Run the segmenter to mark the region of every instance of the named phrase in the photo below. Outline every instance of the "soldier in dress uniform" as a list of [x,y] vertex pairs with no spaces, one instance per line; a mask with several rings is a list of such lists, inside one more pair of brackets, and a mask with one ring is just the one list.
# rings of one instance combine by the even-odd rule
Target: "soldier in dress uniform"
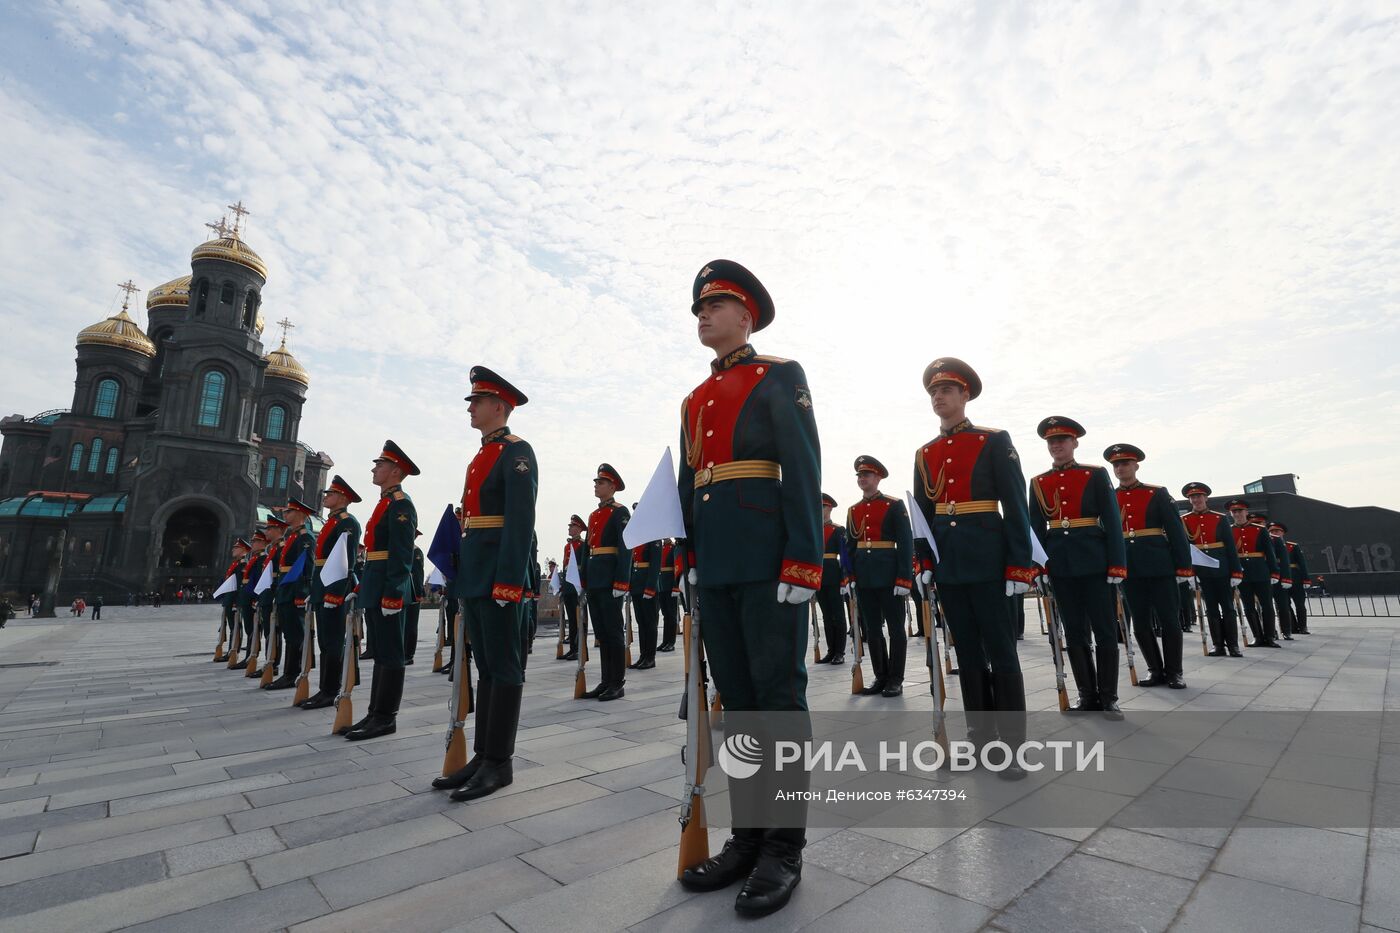
[[[258,569],[259,582],[268,565],[271,565],[270,586],[255,596],[255,600],[263,647],[264,666],[271,663],[277,653],[276,646],[271,641],[271,627],[275,606],[280,552],[284,544],[284,533],[288,526],[285,520],[275,515],[268,518],[265,535],[267,543],[264,553],[263,566]],[[249,677],[261,675],[262,668],[248,673]],[[285,661],[279,658],[279,664]]]
[[1051,469],[1031,479],[1028,506],[1032,529],[1048,556],[1047,569],[1064,629],[1066,652],[1080,697],[1074,711],[1102,710],[1109,719],[1123,719],[1118,703],[1118,649],[1117,628],[1112,607],[1113,587],[1120,586],[1127,575],[1127,561],[1117,500],[1105,467],[1078,464],[1074,453],[1086,431],[1079,422],[1064,416],[1050,416],[1040,422],[1036,431],[1046,442],[1052,461]]
[[[661,542],[657,540],[631,549],[631,568],[629,580],[629,598],[631,602],[640,645],[639,656],[631,667],[638,670],[654,668],[657,643],[657,627],[659,608],[657,600],[660,584],[661,560]],[[637,509],[635,502],[631,509]]]
[[597,468],[593,491],[600,505],[589,516],[584,579],[590,619],[598,638],[602,669],[599,683],[582,696],[608,702],[624,696],[625,672],[625,632],[622,601],[630,590],[630,551],[623,545],[622,532],[630,516],[628,509],[615,501],[614,495],[626,488],[619,473],[605,462]]
[[1271,584],[1271,594],[1279,630],[1284,640],[1292,640],[1292,619],[1289,603],[1289,592],[1292,586],[1291,569],[1286,543],[1280,534],[1276,535],[1271,530],[1267,515],[1253,511],[1248,517],[1251,523],[1264,529],[1267,533],[1266,542],[1273,551],[1275,565],[1279,571],[1279,578]]
[[[850,545],[860,622],[876,679],[861,691],[863,695],[900,696],[902,692],[907,646],[904,609],[913,581],[913,548],[912,531],[906,506],[901,500],[879,493],[879,482],[888,476],[888,470],[874,456],[862,455],[855,458],[854,469],[862,499],[847,509],[846,532]],[[886,627],[889,635],[888,649],[885,636]]]
[[457,589],[477,671],[474,755],[462,769],[432,782],[438,788],[456,787],[451,796],[454,801],[478,800],[512,783],[514,753],[524,681],[524,602],[531,570],[538,480],[537,460],[530,443],[510,432],[507,421],[514,410],[528,403],[526,395],[490,369],[477,365],[470,370],[471,392],[467,397],[472,427],[481,433],[481,444],[466,471],[462,504],[465,528],[460,547]]
[[[1132,624],[1149,677],[1139,682],[1138,687],[1167,686],[1177,690],[1185,687],[1182,665],[1183,635],[1180,623],[1180,599],[1177,582],[1184,579],[1192,590],[1197,586],[1184,525],[1170,495],[1164,487],[1142,483],[1136,477],[1145,453],[1135,445],[1119,443],[1106,448],[1104,455],[1118,479],[1117,499],[1126,543],[1128,576],[1124,589]],[[1160,647],[1152,625],[1154,613],[1161,632]]]
[[[301,672],[306,607],[311,589],[311,578],[314,574],[314,555],[315,539],[306,528],[307,520],[318,510],[293,497],[283,511],[289,527],[278,556],[279,576],[275,599],[279,628],[285,649],[280,676],[268,686],[269,690],[293,689]],[[293,580],[289,575],[299,559],[303,567]]]
[[1274,521],[1269,524],[1269,533],[1277,539],[1284,541],[1292,586],[1289,591],[1293,611],[1291,615],[1292,631],[1297,634],[1311,634],[1307,627],[1306,589],[1312,582],[1301,547],[1295,542],[1286,540],[1287,528],[1283,522]]
[[258,530],[252,535],[250,552],[243,566],[237,591],[236,604],[244,632],[244,643],[245,655],[240,663],[246,662],[251,653],[257,621],[255,609],[257,597],[251,592],[261,572],[266,550],[267,537],[264,531]]
[[[933,532],[939,556],[933,571],[920,572],[925,587],[936,579],[939,597],[957,650],[959,679],[971,740],[981,746],[999,737],[1014,749],[1025,740],[1025,692],[1013,628],[1007,612],[1007,597],[1025,593],[1036,575],[1032,564],[1025,481],[1012,439],[1005,430],[973,425],[965,415],[966,404],[980,396],[983,382],[964,360],[941,356],[924,369],[922,383],[940,423],[940,434],[917,451],[914,471],[915,499]],[[1023,779],[1027,773],[1014,762],[997,776],[1009,780]]]
[[588,526],[578,514],[572,514],[569,521],[561,574],[560,598],[567,625],[567,636],[564,642],[570,647],[560,660],[576,661],[579,648],[579,602],[580,594],[577,587],[568,580],[570,566],[576,567],[579,578],[583,583],[584,562],[581,555],[584,546],[582,536]]
[[[348,504],[362,502],[361,498],[341,476],[335,475],[323,494],[323,502],[328,511],[327,519],[316,539],[314,561],[316,570],[311,579],[310,604],[316,614],[316,636],[320,654],[320,671],[318,691],[301,704],[301,708],[309,710],[327,708],[333,705],[342,685],[345,637],[345,599],[354,589],[355,579],[349,571],[359,544],[360,528],[358,520],[348,512]],[[329,585],[321,583],[321,570],[342,537],[344,541],[347,576]]]
[[[800,363],[756,353],[748,338],[774,320],[774,304],[760,281],[739,263],[717,259],[702,268],[692,287],[699,342],[715,354],[708,377],[687,396],[682,406],[681,445],[685,455],[677,482],[688,540],[683,544],[687,572],[702,617],[701,634],[713,677],[727,711],[806,711],[807,603],[821,586],[820,451],[811,393]],[[746,878],[734,906],[743,915],[760,916],[784,907],[800,879],[805,841],[805,803],[786,812],[784,828],[736,827],[721,853],[684,872],[680,882],[692,890],[714,891]],[[762,779],[731,783],[729,793],[749,811],[773,806],[772,780]],[[800,794],[807,789],[804,776],[783,774],[784,790]]]
[[816,598],[823,620],[827,651],[818,663],[833,664],[845,663],[844,653],[846,644],[847,624],[843,596],[848,593],[851,582],[846,576],[840,561],[840,553],[846,542],[845,528],[832,522],[832,512],[838,503],[831,495],[822,492],[821,498],[823,522],[823,553],[821,585]]
[[1241,599],[1254,640],[1252,647],[1282,648],[1277,639],[1271,585],[1280,579],[1280,571],[1276,562],[1276,553],[1270,542],[1266,528],[1249,521],[1249,506],[1244,500],[1236,499],[1226,504],[1232,523],[1232,533],[1244,580],[1239,587]]
[[412,597],[412,563],[417,520],[416,509],[401,484],[406,477],[420,475],[421,470],[397,444],[387,439],[372,469],[372,481],[381,494],[364,531],[365,562],[358,595],[364,610],[367,638],[373,649],[373,679],[368,714],[345,733],[348,740],[357,741],[395,733],[397,712],[402,699],[405,671],[403,610]]
[[[413,551],[411,570],[411,601],[405,604],[404,647],[404,662],[406,666],[413,664],[419,635],[420,604],[425,593],[425,557],[421,549],[415,544]],[[415,539],[422,536],[421,530],[415,530]]]
[[[236,588],[219,597],[229,641],[229,653],[233,653],[234,631],[240,624],[238,605],[238,590]],[[237,581],[241,578],[243,570],[246,566],[251,545],[246,539],[238,537],[231,548],[231,561],[224,575],[224,580],[231,576]],[[216,658],[217,661],[232,662],[228,654]]]
[[662,652],[674,652],[677,633],[677,595],[679,583],[677,570],[676,551],[673,539],[664,539],[661,543],[661,565],[658,577],[657,601],[663,624],[661,643],[656,649]]
[[1238,643],[1238,624],[1232,597],[1232,588],[1239,586],[1244,578],[1227,515],[1209,509],[1208,498],[1213,490],[1205,483],[1193,482],[1183,486],[1182,494],[1190,504],[1191,510],[1182,518],[1189,541],[1206,555],[1219,561],[1219,567],[1200,566],[1195,569],[1207,618],[1200,624],[1208,624],[1213,645],[1210,656],[1242,657]]

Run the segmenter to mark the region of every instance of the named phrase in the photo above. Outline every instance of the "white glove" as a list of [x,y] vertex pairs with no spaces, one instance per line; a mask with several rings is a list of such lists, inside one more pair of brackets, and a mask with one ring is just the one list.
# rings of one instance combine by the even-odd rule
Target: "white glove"
[[909,595],[910,591],[908,587],[898,586],[898,585],[893,588],[893,594],[897,597],[905,597]]
[[692,567],[687,572],[687,581],[690,586],[694,586],[698,585],[698,572],[696,568]]
[[1230,582],[1230,586],[1233,588],[1238,588],[1242,584],[1243,580],[1240,578],[1235,577],[1231,577]]
[[1021,595],[1025,593],[1029,590],[1029,584],[1024,582],[1008,580],[1005,587],[1005,593],[1008,597]]
[[1107,579],[1108,584],[1113,585],[1121,585],[1123,581],[1123,577],[1113,576],[1108,576]]
[[1198,578],[1194,576],[1183,578],[1187,586],[1188,590],[1193,591],[1199,589],[1199,582]]
[[398,614],[402,609],[383,609],[381,606],[381,616],[392,616]]
[[653,599],[655,594],[653,593],[645,593],[644,591],[643,596],[644,599]]
[[627,595],[626,591],[615,588],[612,589],[612,594],[614,598],[621,598]]
[[787,583],[779,583],[777,593],[777,599],[778,603],[801,604],[806,602],[815,594],[816,590]]
[[852,584],[845,584],[841,586],[840,591],[842,596],[850,596],[852,592]]
[[502,600],[498,599],[494,601],[500,607],[504,607],[508,604],[508,600]]
[[336,608],[335,604],[328,602],[323,602],[323,608],[332,609]]
[[1289,581],[1284,581],[1281,583],[1282,589],[1287,590],[1292,587],[1292,583]]

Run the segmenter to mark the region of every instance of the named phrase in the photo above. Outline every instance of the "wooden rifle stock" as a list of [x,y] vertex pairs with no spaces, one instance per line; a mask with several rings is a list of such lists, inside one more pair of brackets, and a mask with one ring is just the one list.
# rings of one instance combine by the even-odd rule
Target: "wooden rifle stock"
[[[1069,703],[1064,665],[1064,655],[1060,637],[1063,627],[1054,599],[1048,578],[1044,575],[1041,579],[1042,595],[1036,599],[1037,612],[1049,616],[1048,634],[1055,671],[1058,702],[1060,712],[1068,712]],[[1042,600],[1045,604],[1042,609]]]
[[1207,642],[1207,636],[1208,620],[1203,605],[1199,578],[1194,593],[1197,621],[1200,629],[1202,650],[1203,656],[1209,656],[1209,650]]
[[235,604],[232,617],[233,633],[228,658],[227,669],[232,670],[239,668],[238,655],[242,647],[242,630],[241,617],[237,608],[235,594]]
[[278,614],[274,606],[270,612],[269,633],[269,641],[267,661],[263,666],[260,686],[267,686],[274,680],[281,657],[280,642],[278,630]]
[[225,646],[227,622],[227,612],[225,609],[221,614],[219,629],[218,641],[213,656],[212,661],[216,663],[226,661]]
[[250,654],[245,669],[245,676],[251,678],[259,675],[258,663],[261,646],[261,628],[255,596],[253,608],[253,637]]
[[356,665],[357,658],[354,648],[354,633],[358,611],[355,594],[346,597],[345,610],[345,627],[342,650],[342,684],[341,691],[335,699],[336,712],[331,734],[342,734],[350,728],[353,723],[353,703],[351,697],[352,689],[357,686]]
[[1131,641],[1132,637],[1126,614],[1121,584],[1112,586],[1115,592],[1118,611],[1120,636],[1122,636],[1132,685],[1137,686],[1139,682]]
[[706,709],[703,642],[700,637],[698,607],[693,590],[690,595],[690,609],[683,618],[683,635],[686,647],[686,682],[685,707],[688,713],[685,753],[686,781],[680,818],[681,834],[679,845],[677,877],[681,877],[687,869],[698,866],[709,858],[708,829],[703,799],[705,776],[712,757],[710,732],[711,724]]
[[586,601],[581,600],[579,630],[577,634],[577,664],[574,691],[574,699],[582,699],[587,691],[585,669],[588,658],[587,644],[588,620],[588,607]]
[[[459,649],[453,656],[453,690],[449,704],[451,720],[448,731],[442,775],[447,776],[465,767],[467,763],[465,732],[465,720],[472,704],[470,675],[466,661],[466,652]],[[454,637],[460,647],[465,632],[464,614],[459,610],[454,631]]]
[[819,631],[817,619],[817,614],[815,605],[816,601],[815,595],[807,601],[809,608],[809,616],[812,628],[813,652],[813,663],[820,663],[821,656]]
[[850,618],[853,641],[853,649],[851,695],[859,695],[864,688],[863,672],[861,666],[861,662],[863,658],[863,643],[859,618],[854,595],[847,595],[846,602]]
[[936,628],[932,623],[932,613],[930,604],[935,597],[931,586],[926,588],[921,605],[921,621],[925,632],[926,646],[926,663],[930,676],[930,688],[934,703],[935,741],[943,750],[946,756],[949,747],[944,709],[946,704],[946,687],[941,666],[938,662],[936,644],[938,636]]
[[310,603],[309,597],[305,609],[303,625],[303,653],[301,670],[297,678],[292,705],[297,706],[309,698],[309,674],[315,665],[315,626],[314,622],[316,609]]

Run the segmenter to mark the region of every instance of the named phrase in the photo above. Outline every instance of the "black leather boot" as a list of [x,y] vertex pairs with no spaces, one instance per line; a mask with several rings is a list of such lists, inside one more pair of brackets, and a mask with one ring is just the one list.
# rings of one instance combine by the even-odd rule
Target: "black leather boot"
[[359,721],[348,727],[344,727],[337,734],[346,735],[355,730],[361,730],[371,722],[376,714],[383,681],[380,675],[380,665],[374,664],[371,674],[372,678],[370,689],[370,702],[365,716]]
[[451,799],[458,802],[481,798],[511,784],[513,780],[513,756],[523,689],[523,685],[510,685],[495,683],[492,688],[490,715],[483,761],[476,773],[464,786],[452,793]]
[[301,647],[289,647],[284,664],[282,668],[283,673],[265,688],[272,691],[294,688],[301,671]]
[[479,770],[484,757],[492,697],[491,680],[483,677],[477,682],[476,699],[474,714],[475,733],[473,739],[473,756],[464,767],[455,771],[450,775],[435,778],[431,783],[434,789],[455,789],[464,786]]
[[1078,693],[1078,703],[1070,707],[1069,711],[1079,712],[1096,711],[1101,709],[1099,690],[1094,663],[1089,646],[1066,646],[1066,652]]
[[801,880],[802,861],[802,847],[766,838],[762,843],[756,862],[735,901],[735,910],[745,916],[758,917],[770,914],[784,907],[789,901],[795,888]]
[[362,728],[352,728],[345,737],[352,741],[364,740],[396,733],[396,716],[402,696],[405,672],[403,668],[377,665],[376,686],[382,679],[383,683],[378,696],[378,708]]
[[997,731],[1000,737],[1011,749],[1012,757],[1007,767],[996,774],[999,778],[1005,780],[1020,780],[1027,777],[1027,773],[1016,761],[1015,754],[1026,739],[1026,707],[1023,675],[1019,672],[994,672],[991,678],[993,686],[993,695],[996,711]]
[[747,877],[751,873],[758,858],[762,830],[744,830],[736,828],[733,835],[725,842],[721,852],[698,865],[683,872],[680,879],[682,886],[690,890],[703,892],[719,890]]
[[1119,668],[1119,654],[1116,644],[1098,644],[1095,650],[1096,674],[1100,704],[1105,719],[1117,721],[1122,720],[1124,716],[1117,702],[1117,688]]

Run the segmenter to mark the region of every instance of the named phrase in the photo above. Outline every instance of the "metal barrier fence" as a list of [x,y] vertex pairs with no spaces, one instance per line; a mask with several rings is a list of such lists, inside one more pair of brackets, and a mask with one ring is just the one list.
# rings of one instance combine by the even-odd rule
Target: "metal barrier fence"
[[1306,598],[1307,610],[1310,616],[1327,617],[1331,616],[1344,617],[1400,617],[1400,596],[1392,595],[1347,595],[1323,596],[1308,594]]

